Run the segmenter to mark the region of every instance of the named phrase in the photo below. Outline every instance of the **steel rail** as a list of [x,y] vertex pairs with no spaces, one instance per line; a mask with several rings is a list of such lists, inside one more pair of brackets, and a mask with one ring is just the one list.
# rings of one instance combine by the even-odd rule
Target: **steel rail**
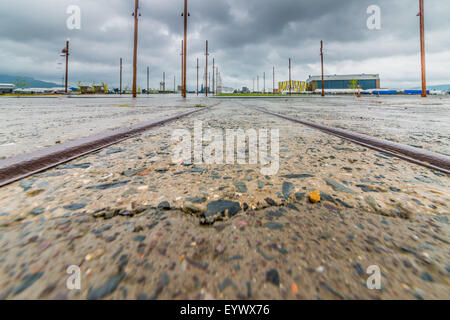
[[106,132],[72,141],[33,152],[17,156],[0,161],[0,187],[7,185],[27,177],[54,167],[91,153],[134,137],[150,129],[190,115],[194,113],[208,109],[213,106],[209,107],[193,110],[156,120],[139,124],[131,127],[112,130]]
[[386,140],[373,137],[366,135],[345,130],[314,123],[312,122],[295,118],[272,112],[258,108],[255,109],[258,111],[301,124],[317,129],[328,134],[330,134],[374,150],[379,151],[392,156],[435,170],[445,173],[448,175],[450,174],[450,157],[441,154]]

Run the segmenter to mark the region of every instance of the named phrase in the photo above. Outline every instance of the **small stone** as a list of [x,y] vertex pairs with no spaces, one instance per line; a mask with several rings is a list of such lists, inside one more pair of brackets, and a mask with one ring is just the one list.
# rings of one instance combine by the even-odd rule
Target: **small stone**
[[327,178],[325,178],[324,181],[336,191],[345,192],[343,193],[357,194],[354,191],[331,179]]
[[421,276],[421,280],[422,279],[429,282],[435,282],[434,278],[427,272],[423,272]]
[[158,209],[165,210],[169,210],[171,209],[170,205],[168,201],[164,201],[159,204],[158,205]]
[[108,225],[104,226],[100,228],[92,230],[91,232],[95,234],[101,234],[103,232],[108,230],[112,228],[112,226],[111,225]]
[[20,294],[22,292],[32,285],[43,276],[44,272],[37,272],[39,273],[35,273],[24,276],[23,281],[21,284],[14,289],[13,294],[14,295]]
[[30,211],[30,214],[35,216],[42,215],[40,214],[44,213],[44,208],[41,206],[38,207]]
[[140,235],[136,236],[133,240],[136,242],[141,242],[145,240],[146,238],[147,237],[143,235]]
[[85,258],[86,261],[91,261],[96,259],[102,256],[104,253],[105,252],[104,249],[100,248],[98,249],[92,253],[87,254]]
[[358,275],[363,276],[365,274],[363,269],[361,265],[358,263],[356,263],[353,265],[356,270],[358,274]]
[[72,164],[58,167],[57,169],[59,170],[70,169],[77,169],[75,168],[85,169],[89,168],[91,165],[91,163],[84,163],[80,164]]
[[280,283],[279,273],[278,273],[277,269],[270,269],[266,274],[266,281],[269,282],[278,287]]
[[376,211],[378,210],[376,201],[375,201],[373,197],[369,196],[368,196],[364,198],[367,204],[371,207]]
[[289,199],[290,196],[293,189],[294,189],[294,185],[292,183],[288,182],[284,182],[282,186],[282,192],[285,199]]
[[203,197],[204,198],[196,197],[192,197],[190,198],[186,198],[186,201],[189,202],[199,204],[203,203],[207,201],[207,199]]
[[88,292],[87,297],[88,300],[98,300],[103,298],[114,292],[119,284],[125,276],[124,272],[110,277],[103,285],[97,288],[95,288],[91,287]]
[[308,196],[310,202],[313,203],[317,203],[321,201],[320,196],[320,191],[316,190],[311,192],[310,192]]
[[265,201],[266,201],[268,205],[273,206],[277,206],[277,204],[274,200],[270,198],[266,198]]
[[45,191],[46,190],[40,189],[36,190],[34,190],[29,192],[28,191],[26,195],[29,197],[34,197]]
[[231,286],[236,287],[236,286],[231,279],[227,277],[223,282],[219,284],[219,289],[221,292],[227,288],[229,286]]
[[245,183],[243,182],[238,182],[234,183],[234,184],[236,188],[237,188],[240,193],[246,193],[247,191],[247,187]]
[[124,150],[119,148],[113,148],[109,149],[106,153],[106,155],[109,155],[119,153],[124,152]]
[[62,207],[67,210],[74,211],[81,209],[82,209],[87,205],[83,204],[74,203],[69,205]]
[[283,175],[282,178],[291,179],[302,179],[307,178],[314,177],[314,175],[308,174],[289,174],[287,175]]
[[281,230],[283,229],[283,225],[281,223],[273,222],[269,222],[264,224],[264,227],[266,227],[272,230]]
[[22,180],[19,185],[24,191],[28,191],[32,187],[36,180],[37,179],[30,179],[26,180]]
[[304,199],[305,195],[305,193],[295,193],[295,197],[298,202],[302,201]]
[[203,210],[202,209],[190,203],[184,203],[183,206],[182,210],[185,212],[190,213],[197,214],[195,213],[199,213]]
[[105,190],[113,188],[117,188],[125,185],[129,183],[131,181],[122,181],[124,182],[112,183],[99,185],[87,187],[86,189],[91,190]]
[[231,218],[241,211],[242,209],[239,203],[231,201],[225,200],[220,200],[218,201],[214,201],[207,204],[207,212],[201,215],[201,222],[205,224],[211,224],[218,220],[225,218],[223,217]]

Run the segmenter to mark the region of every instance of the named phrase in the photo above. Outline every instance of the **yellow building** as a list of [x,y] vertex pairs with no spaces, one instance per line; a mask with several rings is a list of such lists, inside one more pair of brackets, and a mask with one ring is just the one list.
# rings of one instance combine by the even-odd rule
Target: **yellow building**
[[[307,82],[303,81],[293,81],[295,80],[291,81],[291,89],[292,93],[299,93],[306,92],[307,90]],[[289,91],[289,81],[282,81],[284,82],[279,82],[278,85],[279,89],[278,90],[279,93],[288,93]]]

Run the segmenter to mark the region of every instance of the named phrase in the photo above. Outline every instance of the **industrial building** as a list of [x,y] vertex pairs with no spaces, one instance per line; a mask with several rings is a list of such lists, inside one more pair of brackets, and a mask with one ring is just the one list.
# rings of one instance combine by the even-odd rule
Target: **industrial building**
[[13,84],[0,84],[0,94],[7,94],[12,93],[15,87],[15,85]]
[[[378,74],[353,74],[351,75],[324,75],[324,89],[349,89],[353,88],[353,84],[355,83],[360,86],[362,90],[375,89],[380,89],[380,78]],[[322,76],[310,76],[307,81],[307,82],[312,92],[318,89],[322,89]]]
[[307,88],[307,82],[303,81],[291,81],[291,86],[289,86],[289,81],[278,82],[278,93],[289,93],[291,89],[292,94],[293,93],[299,93],[306,92]]

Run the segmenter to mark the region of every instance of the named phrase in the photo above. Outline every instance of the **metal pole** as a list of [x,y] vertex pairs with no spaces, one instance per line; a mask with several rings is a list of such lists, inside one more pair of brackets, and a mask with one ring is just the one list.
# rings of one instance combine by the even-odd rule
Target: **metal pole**
[[182,89],[182,94],[183,98],[186,98],[186,90],[187,92],[186,85],[186,73],[187,53],[187,21],[189,14],[187,10],[187,0],[185,0],[184,3],[184,45],[183,50],[184,54],[183,55],[183,76],[182,80],[183,84]]
[[206,54],[205,52],[206,59],[205,76],[205,95],[207,98],[208,94],[208,89],[207,91],[208,83],[208,40],[206,40]]
[[123,69],[122,64],[122,58],[120,58],[120,95],[122,95],[122,73]]
[[197,86],[196,93],[198,97],[199,91],[199,60],[197,57],[197,69],[196,67],[197,71]]
[[426,75],[425,58],[425,41],[424,20],[424,1],[420,0],[420,14],[419,12],[420,20],[420,31],[421,53],[421,60],[422,80],[422,97],[427,97]]
[[289,58],[289,93],[290,97],[292,95],[291,84],[291,58]]
[[263,74],[263,92],[265,95],[265,71]]
[[147,96],[149,93],[149,67],[147,67]]
[[218,68],[216,65],[216,85],[215,83],[216,89],[215,87],[216,96],[218,93],[218,88],[217,90],[218,84],[218,80],[219,82],[218,77]]
[[212,76],[212,92],[214,96],[215,93],[215,59],[213,58]]
[[132,90],[133,98],[136,98],[137,94],[137,56],[138,36],[138,16],[139,4],[139,0],[135,0],[134,22],[134,46],[133,67],[133,86]]
[[68,91],[68,71],[69,53],[69,40],[67,40],[66,43],[66,62],[65,79],[65,92],[67,95]]
[[259,94],[259,74],[257,77],[257,91]]
[[165,85],[165,72],[163,72],[163,92],[164,94],[166,90]]
[[273,94],[275,94],[275,67],[273,67]]
[[183,59],[184,53],[184,40],[182,40],[181,45],[181,79],[181,93],[183,98],[183,92],[184,84],[183,86],[184,72],[184,57]]
[[174,74],[174,93],[176,93],[176,77]]
[[253,94],[255,91],[255,78],[253,78]]
[[321,59],[321,69],[322,87],[322,97],[326,96],[325,95],[324,86],[324,65],[323,48],[323,42],[321,39],[321,47],[320,51]]

